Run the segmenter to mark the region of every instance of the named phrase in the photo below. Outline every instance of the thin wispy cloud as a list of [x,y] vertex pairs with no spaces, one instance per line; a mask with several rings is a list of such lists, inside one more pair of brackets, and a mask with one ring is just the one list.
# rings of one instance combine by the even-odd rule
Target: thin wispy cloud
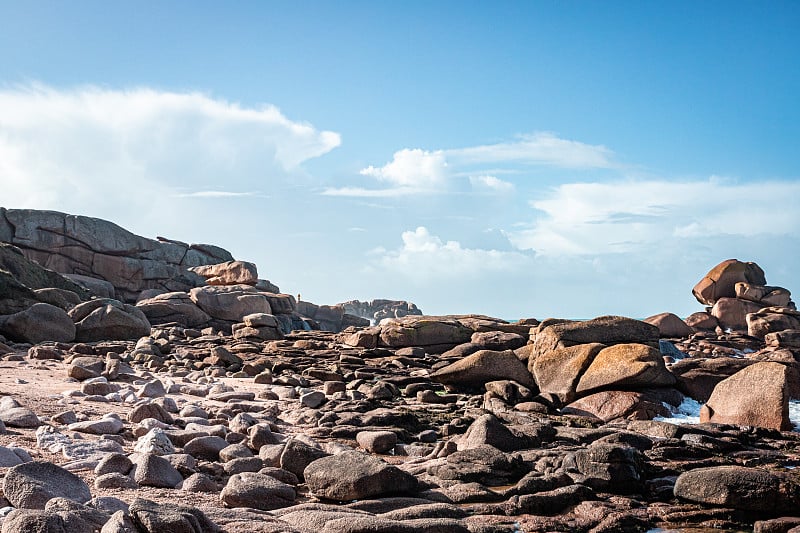
[[675,182],[665,181],[620,181],[608,183],[571,183],[561,185],[551,190],[542,198],[532,201],[531,205],[539,215],[527,228],[509,231],[506,235],[518,249],[534,250],[541,255],[597,255],[651,251],[662,245],[692,239],[708,240],[720,236],[739,236],[743,238],[800,234],[800,213],[797,209],[797,200],[800,196],[800,183],[778,181],[755,183],[738,183],[717,178],[704,181]]
[[174,197],[187,198],[237,198],[246,197],[263,196],[259,193],[253,192],[240,192],[218,191],[195,191],[197,192],[175,194]]
[[385,188],[357,187],[328,188],[323,194],[345,196],[380,196],[389,197],[413,194],[426,194],[452,190],[464,177],[474,190],[482,192],[492,191],[497,193],[512,191],[514,183],[497,178],[496,174],[519,174],[532,167],[567,169],[609,169],[618,166],[613,160],[614,152],[601,145],[593,145],[561,138],[550,132],[541,132],[522,136],[512,141],[452,149],[423,150],[406,148],[395,152],[391,161],[381,166],[370,165],[360,171],[360,175],[376,179],[379,184],[387,184]]
[[527,135],[515,141],[475,146],[445,151],[447,158],[457,164],[494,164],[503,162],[530,165],[539,165],[563,168],[610,168],[614,166],[612,151],[601,145],[593,145],[561,138],[550,132],[541,132]]
[[325,196],[353,197],[370,198],[386,198],[419,194],[423,189],[411,187],[400,187],[381,189],[372,189],[357,187],[329,188],[324,189],[321,194]]

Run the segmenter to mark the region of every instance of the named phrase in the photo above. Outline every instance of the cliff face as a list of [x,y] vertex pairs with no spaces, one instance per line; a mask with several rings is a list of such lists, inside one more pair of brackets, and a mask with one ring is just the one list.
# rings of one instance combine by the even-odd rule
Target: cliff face
[[229,252],[213,245],[184,243],[160,238],[156,240],[138,236],[111,222],[91,217],[71,215],[54,211],[0,208],[0,242],[12,243],[21,250],[26,257],[51,270],[67,275],[80,275],[106,280],[114,286],[118,300],[134,302],[140,292],[147,289],[156,289],[169,292],[185,291],[204,284],[203,278],[192,272],[188,268],[234,260]]

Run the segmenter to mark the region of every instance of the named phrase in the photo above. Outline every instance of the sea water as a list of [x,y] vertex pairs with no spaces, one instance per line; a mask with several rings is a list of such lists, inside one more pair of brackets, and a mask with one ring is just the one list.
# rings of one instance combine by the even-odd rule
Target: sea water
[[[655,417],[653,420],[679,424],[694,424],[699,423],[699,412],[703,404],[687,396],[684,400],[674,411],[672,417]],[[793,400],[789,402],[789,417],[795,431],[800,432],[800,400]]]

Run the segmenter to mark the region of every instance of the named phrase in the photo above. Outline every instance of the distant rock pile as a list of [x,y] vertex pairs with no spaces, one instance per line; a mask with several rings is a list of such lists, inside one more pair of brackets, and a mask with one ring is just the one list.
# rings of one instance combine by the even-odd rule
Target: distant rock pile
[[358,300],[352,300],[341,304],[346,313],[370,320],[374,325],[386,318],[400,318],[411,315],[423,315],[422,311],[414,304],[410,302],[398,300],[376,299],[371,301],[362,302]]

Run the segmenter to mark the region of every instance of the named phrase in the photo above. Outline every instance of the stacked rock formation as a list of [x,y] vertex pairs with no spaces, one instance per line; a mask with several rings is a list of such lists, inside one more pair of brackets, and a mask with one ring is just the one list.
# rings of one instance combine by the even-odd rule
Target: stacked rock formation
[[701,329],[713,329],[718,326],[723,330],[742,331],[762,339],[767,333],[800,327],[800,316],[788,290],[781,287],[767,286],[764,271],[755,263],[729,259],[717,265],[694,287],[693,294],[700,303],[709,306],[706,312],[696,313],[687,318],[687,325]]

